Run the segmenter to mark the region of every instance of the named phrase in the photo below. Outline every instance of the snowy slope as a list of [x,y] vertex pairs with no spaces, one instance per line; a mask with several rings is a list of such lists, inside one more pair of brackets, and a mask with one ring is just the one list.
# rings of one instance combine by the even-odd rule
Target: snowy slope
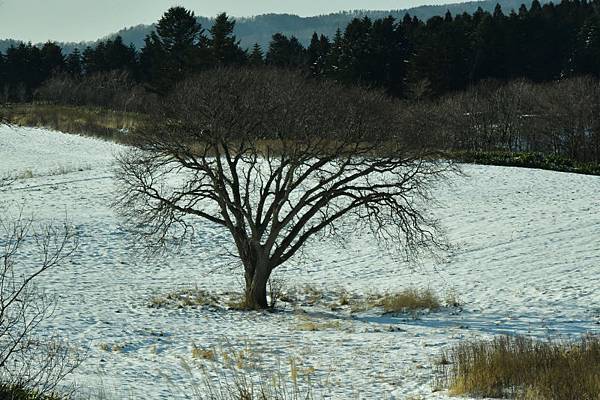
[[[39,220],[61,219],[65,212],[80,234],[80,248],[72,263],[41,278],[40,284],[59,298],[55,319],[46,323],[46,332],[59,332],[88,355],[85,364],[71,377],[85,387],[99,385],[134,398],[162,399],[182,397],[191,379],[181,364],[182,359],[193,365],[192,346],[224,348],[227,352],[251,347],[266,373],[275,367],[288,374],[291,357],[333,398],[448,398],[444,391],[432,393],[434,381],[433,364],[441,349],[462,340],[514,332],[552,338],[576,337],[587,332],[600,333],[600,215],[600,177],[537,170],[464,165],[465,175],[435,190],[439,203],[435,210],[455,247],[441,262],[426,261],[415,269],[382,255],[376,244],[354,239],[341,248],[335,243],[314,243],[305,256],[278,273],[289,287],[315,286],[330,293],[344,289],[355,294],[426,286],[442,294],[452,289],[464,303],[463,311],[449,309],[415,318],[382,316],[374,310],[355,314],[322,306],[303,306],[300,313],[287,306],[284,312],[269,314],[186,308],[148,308],[152,295],[167,293],[178,288],[195,286],[215,292],[240,291],[241,274],[226,251],[229,242],[226,233],[205,222],[200,235],[173,255],[152,259],[141,256],[109,206],[114,196],[112,161],[121,146],[93,139],[36,129],[0,127],[0,174],[20,177],[0,200],[12,210],[21,205]],[[307,320],[319,323],[335,321],[329,329],[305,332],[297,327]]]

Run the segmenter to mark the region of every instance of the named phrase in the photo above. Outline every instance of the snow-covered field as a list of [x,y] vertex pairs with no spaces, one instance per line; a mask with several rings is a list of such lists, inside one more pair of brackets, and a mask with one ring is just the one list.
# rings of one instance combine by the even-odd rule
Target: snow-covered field
[[[414,287],[429,288],[441,294],[456,292],[464,307],[431,313],[418,318],[382,316],[377,310],[351,314],[347,307],[334,311],[325,305],[290,307],[279,313],[238,312],[206,308],[148,308],[151,298],[184,287],[199,287],[215,293],[241,290],[241,274],[227,253],[228,235],[206,222],[196,239],[173,254],[152,259],[141,256],[110,206],[115,190],[112,174],[113,155],[122,149],[118,144],[42,130],[0,126],[0,174],[19,177],[8,192],[2,193],[0,201],[14,210],[22,206],[39,221],[61,220],[66,213],[77,229],[81,244],[72,262],[40,278],[39,284],[59,298],[55,318],[46,322],[44,330],[60,333],[87,356],[84,363],[71,378],[84,387],[101,386],[120,397],[156,399],[183,398],[192,379],[181,365],[182,359],[192,366],[192,375],[199,371],[195,364],[204,363],[210,371],[218,369],[223,357],[211,362],[192,358],[193,345],[233,354],[245,349],[262,365],[262,377],[275,368],[287,375],[292,359],[302,374],[309,374],[321,392],[335,398],[414,398],[435,399],[448,397],[444,391],[434,392],[434,363],[442,349],[462,340],[517,333],[553,338],[577,337],[587,332],[600,333],[600,177],[527,169],[464,165],[465,175],[435,190],[440,204],[434,209],[455,248],[442,261],[411,268],[392,260],[366,239],[349,241],[342,249],[338,243],[315,243],[305,256],[277,274],[291,288],[309,286],[325,290],[332,302],[342,289],[359,294]],[[309,331],[299,329],[307,321],[322,325],[323,330]]]

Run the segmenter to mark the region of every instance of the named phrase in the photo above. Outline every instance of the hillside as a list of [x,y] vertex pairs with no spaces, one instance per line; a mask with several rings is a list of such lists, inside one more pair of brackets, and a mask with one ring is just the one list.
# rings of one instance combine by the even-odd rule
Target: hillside
[[[350,20],[357,17],[367,16],[371,18],[379,18],[391,15],[397,18],[401,18],[407,13],[420,19],[426,20],[434,16],[442,15],[449,11],[454,15],[465,12],[472,13],[479,7],[486,11],[493,11],[496,4],[500,4],[505,13],[518,9],[520,5],[524,4],[529,7],[532,0],[488,0],[440,5],[427,5],[412,8],[386,11],[358,10],[308,17],[286,14],[268,14],[247,18],[237,18],[236,35],[241,41],[242,47],[247,48],[258,42],[265,49],[273,34],[279,32],[289,35],[293,35],[306,45],[309,41],[314,31],[331,37],[339,26],[342,30]],[[145,36],[153,29],[153,25],[139,25],[123,29],[111,36],[121,35],[126,43],[133,43],[138,49],[143,47]],[[83,48],[89,45],[93,46],[95,42],[84,42],[80,43],[59,43],[69,53],[75,48]],[[0,51],[4,52],[11,44],[15,44],[17,40],[0,40]],[[207,17],[198,17],[200,22],[204,28],[209,29],[212,24],[212,19]],[[540,0],[542,4],[550,2],[548,0]]]
[[[329,398],[452,399],[445,390],[433,392],[436,361],[442,350],[464,341],[517,333],[544,339],[566,339],[599,332],[600,322],[600,252],[598,238],[600,180],[596,177],[546,171],[484,166],[464,166],[465,174],[435,189],[434,197],[440,202],[431,210],[441,221],[454,248],[442,260],[427,260],[417,269],[383,253],[374,241],[348,236],[346,242],[314,241],[304,256],[279,271],[287,296],[299,295],[297,304],[281,303],[280,313],[242,313],[211,306],[196,307],[161,304],[161,296],[183,289],[202,289],[222,296],[240,289],[239,272],[231,258],[229,237],[210,223],[199,223],[196,236],[167,258],[143,258],[134,248],[134,238],[108,205],[114,200],[113,159],[124,148],[114,143],[39,129],[0,127],[0,149],[6,149],[7,156],[0,159],[0,175],[20,177],[2,198],[17,213],[23,209],[40,221],[55,221],[67,212],[80,237],[79,249],[72,262],[39,279],[40,286],[59,299],[53,320],[44,321],[42,330],[60,334],[87,357],[71,379],[90,389],[97,385],[116,391],[110,398],[181,399],[191,392],[192,380],[202,386],[202,372],[224,374],[231,370],[224,357],[237,357],[242,372],[252,379],[263,373],[278,371],[287,376],[291,363],[314,382],[317,400],[322,390]],[[454,293],[463,305],[414,316],[383,314],[378,309],[352,310],[350,305],[335,306],[344,292],[349,298],[410,287],[429,288],[440,294]],[[37,262],[33,252],[19,259],[27,266]],[[313,302],[301,293],[307,287],[320,296]],[[215,358],[203,357],[202,349],[215,352]],[[193,367],[188,371],[181,366],[183,362]],[[263,369],[251,367],[254,361]]]

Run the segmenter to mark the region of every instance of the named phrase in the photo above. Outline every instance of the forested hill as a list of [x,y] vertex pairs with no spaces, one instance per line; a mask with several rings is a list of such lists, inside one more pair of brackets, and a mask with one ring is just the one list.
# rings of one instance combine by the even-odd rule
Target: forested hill
[[[295,35],[305,46],[309,44],[314,31],[332,38],[338,26],[342,31],[352,19],[357,17],[368,16],[373,19],[380,18],[390,15],[400,19],[407,13],[422,20],[426,20],[433,16],[442,15],[449,11],[454,15],[465,12],[472,14],[480,7],[485,11],[492,12],[496,4],[500,4],[503,10],[508,14],[512,9],[517,10],[524,3],[528,8],[533,0],[488,0],[442,5],[427,5],[406,9],[386,11],[358,10],[311,17],[300,17],[296,15],[284,14],[267,14],[249,18],[236,18],[235,34],[240,39],[242,48],[249,48],[257,42],[266,49],[274,33],[282,33],[288,36]],[[126,44],[133,44],[138,50],[144,46],[144,38],[154,29],[154,25],[139,25],[134,27],[126,28],[108,37],[111,38],[120,35]],[[69,53],[75,48],[82,50],[87,46],[95,46],[95,42],[83,42],[81,43],[58,43],[65,53]],[[12,40],[0,40],[0,52],[5,52],[7,48],[18,43],[13,37]],[[197,17],[204,29],[209,29],[213,23],[213,19],[206,17]],[[540,0],[541,5],[551,0]]]

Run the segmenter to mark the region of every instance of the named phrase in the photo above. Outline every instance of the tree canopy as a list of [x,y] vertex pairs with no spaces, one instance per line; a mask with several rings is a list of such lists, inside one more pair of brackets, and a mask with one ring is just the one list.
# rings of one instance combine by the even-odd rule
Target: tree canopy
[[600,11],[595,2],[564,1],[557,5],[534,0],[529,9],[524,5],[515,10],[504,10],[498,4],[491,13],[480,8],[471,14],[465,13],[454,15],[449,11],[443,16],[436,16],[424,21],[408,14],[400,19],[390,16],[374,19],[366,17],[353,19],[330,37],[315,31],[307,48],[293,35],[274,32],[268,47],[243,49],[235,34],[236,22],[224,13],[217,16],[206,32],[193,12],[181,7],[173,7],[164,14],[139,51],[128,45],[119,37],[103,41],[82,51],[80,57],[77,53],[63,54],[57,45],[49,43],[41,47],[23,44],[11,47],[0,58],[1,93],[11,100],[30,100],[40,84],[56,73],[67,71],[75,76],[103,73],[117,69],[125,70],[139,82],[165,95],[177,82],[194,73],[211,68],[235,65],[267,65],[300,70],[316,78],[330,79],[347,84],[357,84],[382,88],[394,96],[408,98],[416,94],[435,97],[465,89],[489,78],[504,81],[524,78],[536,82],[547,82],[569,77],[585,75],[600,76]]
[[301,73],[271,69],[209,70],[181,83],[153,114],[157,118],[136,133],[135,148],[121,156],[118,176],[121,196],[116,204],[122,215],[135,227],[146,227],[139,232],[150,246],[164,244],[169,237],[183,238],[192,233],[196,218],[204,219],[228,231],[243,268],[246,285],[246,305],[250,308],[267,308],[266,285],[273,270],[291,259],[312,239],[351,230],[374,234],[382,243],[389,241],[410,256],[442,244],[435,223],[425,212],[431,184],[442,176],[449,166],[423,154],[426,149],[413,147],[398,121],[398,103],[379,91],[349,88],[327,81],[307,80]]

